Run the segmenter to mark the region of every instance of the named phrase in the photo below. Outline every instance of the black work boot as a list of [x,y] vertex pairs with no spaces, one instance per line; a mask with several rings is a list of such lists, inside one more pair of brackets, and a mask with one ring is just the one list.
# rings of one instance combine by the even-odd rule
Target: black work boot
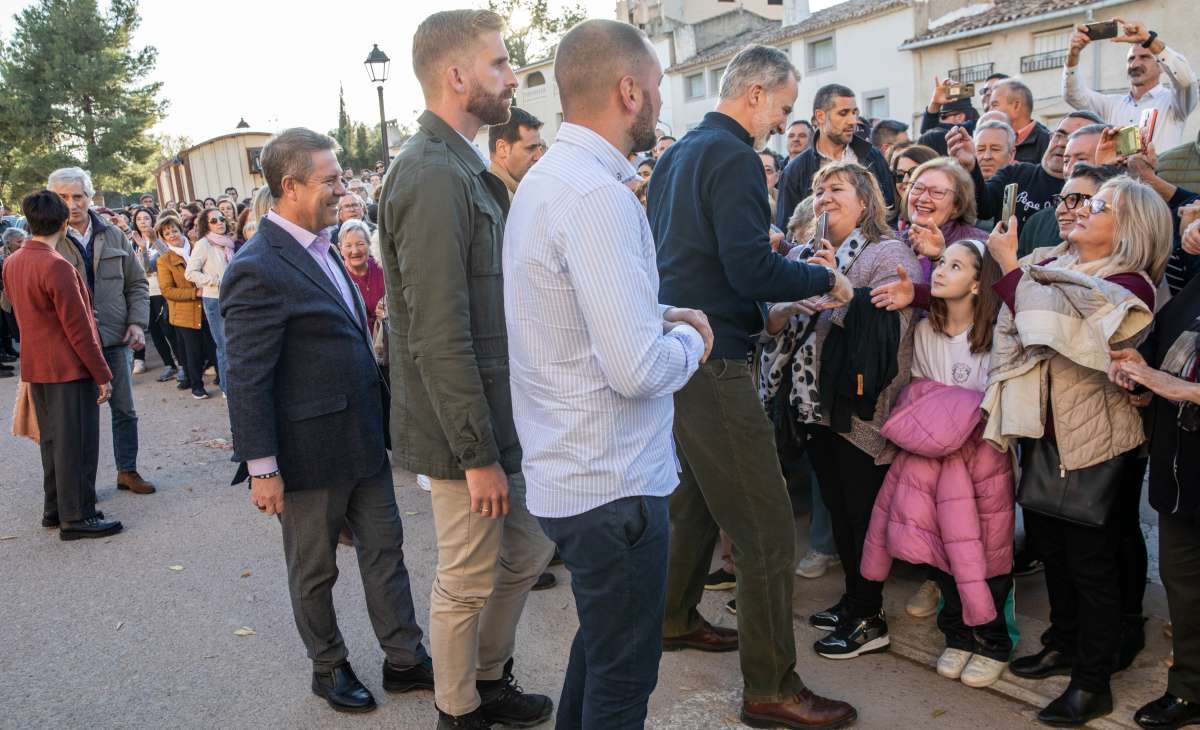
[[512,673],[513,661],[511,657],[505,664],[502,677],[497,680],[480,680],[475,683],[482,702],[480,709],[488,722],[515,727],[532,727],[549,719],[553,711],[553,701],[545,695],[524,693],[521,687],[516,683]]

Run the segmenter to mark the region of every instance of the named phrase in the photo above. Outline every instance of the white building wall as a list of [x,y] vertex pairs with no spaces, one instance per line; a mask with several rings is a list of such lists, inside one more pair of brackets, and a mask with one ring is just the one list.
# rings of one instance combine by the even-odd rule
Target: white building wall
[[[1087,21],[1085,10],[1066,16],[914,50],[912,66],[915,110],[918,114],[928,101],[934,76],[945,78],[949,69],[957,67],[958,50],[990,43],[989,59],[994,65],[994,70],[1019,78],[1029,86],[1035,97],[1035,117],[1051,125],[1070,109],[1061,97],[1062,67],[1021,74],[1021,58],[1036,53],[1034,34]],[[1194,69],[1200,69],[1200,26],[1197,22],[1197,0],[1135,0],[1130,2],[1104,7],[1094,11],[1095,20],[1104,20],[1114,17],[1143,21],[1171,47],[1186,56]],[[1090,44],[1081,55],[1080,67],[1088,84],[1107,93],[1123,93],[1129,89],[1124,64],[1129,45],[1103,41]],[[1200,130],[1200,112],[1193,112],[1185,129],[1184,140],[1193,141]]]

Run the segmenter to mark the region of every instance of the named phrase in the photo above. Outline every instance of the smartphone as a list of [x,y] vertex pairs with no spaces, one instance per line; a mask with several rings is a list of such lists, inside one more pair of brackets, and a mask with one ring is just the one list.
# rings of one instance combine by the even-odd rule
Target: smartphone
[[773,223],[769,225],[769,230],[772,235],[777,234],[783,233],[784,232],[780,229]]
[[1144,150],[1144,145],[1140,127],[1136,126],[1126,126],[1117,130],[1115,140],[1115,148],[1118,155],[1123,156],[1127,156],[1138,154]]
[[1158,115],[1158,109],[1147,109],[1142,112],[1139,125],[1143,150],[1152,143]]
[[1018,186],[1016,183],[1011,183],[1005,186],[1003,197],[1003,206],[1000,220],[1006,227],[1014,213]]
[[1086,24],[1085,34],[1093,41],[1113,38],[1117,37],[1119,30],[1117,20],[1109,20],[1090,23]]
[[975,83],[959,83],[955,82],[947,86],[947,96],[951,101],[955,101],[963,99],[972,99],[975,93]]
[[821,241],[825,239],[827,235],[827,223],[828,213],[822,212],[817,219],[816,225],[814,231],[813,241],[812,245],[814,250],[819,249]]

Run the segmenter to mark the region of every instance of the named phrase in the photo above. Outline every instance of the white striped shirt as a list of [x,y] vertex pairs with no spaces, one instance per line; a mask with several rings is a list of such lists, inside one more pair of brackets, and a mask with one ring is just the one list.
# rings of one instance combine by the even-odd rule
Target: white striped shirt
[[504,288],[514,419],[522,446],[528,509],[538,517],[572,517],[626,496],[668,496],[679,482],[672,436],[673,393],[683,387],[698,366],[704,345],[698,332],[686,324],[663,334],[664,307],[657,300],[659,283],[654,242],[642,206],[623,182],[636,171],[617,149],[589,128],[567,123],[560,128],[554,145],[521,181],[508,216],[503,249]]

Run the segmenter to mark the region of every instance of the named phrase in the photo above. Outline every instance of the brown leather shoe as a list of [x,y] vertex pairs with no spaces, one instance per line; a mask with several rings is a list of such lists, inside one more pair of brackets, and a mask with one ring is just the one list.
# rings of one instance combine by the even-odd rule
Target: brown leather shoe
[[127,490],[137,494],[151,494],[156,491],[155,486],[144,480],[137,471],[120,471],[117,477],[117,486],[119,490]]
[[789,701],[778,703],[755,703],[744,700],[741,713],[742,722],[752,727],[765,728],[785,727],[807,730],[830,730],[847,726],[855,722],[857,718],[857,711],[848,703],[824,698],[816,695],[806,688],[792,697]]
[[676,651],[684,649],[694,649],[707,652],[726,652],[735,651],[739,648],[738,632],[734,629],[717,627],[702,619],[702,624],[698,629],[683,635],[663,639],[663,651]]

